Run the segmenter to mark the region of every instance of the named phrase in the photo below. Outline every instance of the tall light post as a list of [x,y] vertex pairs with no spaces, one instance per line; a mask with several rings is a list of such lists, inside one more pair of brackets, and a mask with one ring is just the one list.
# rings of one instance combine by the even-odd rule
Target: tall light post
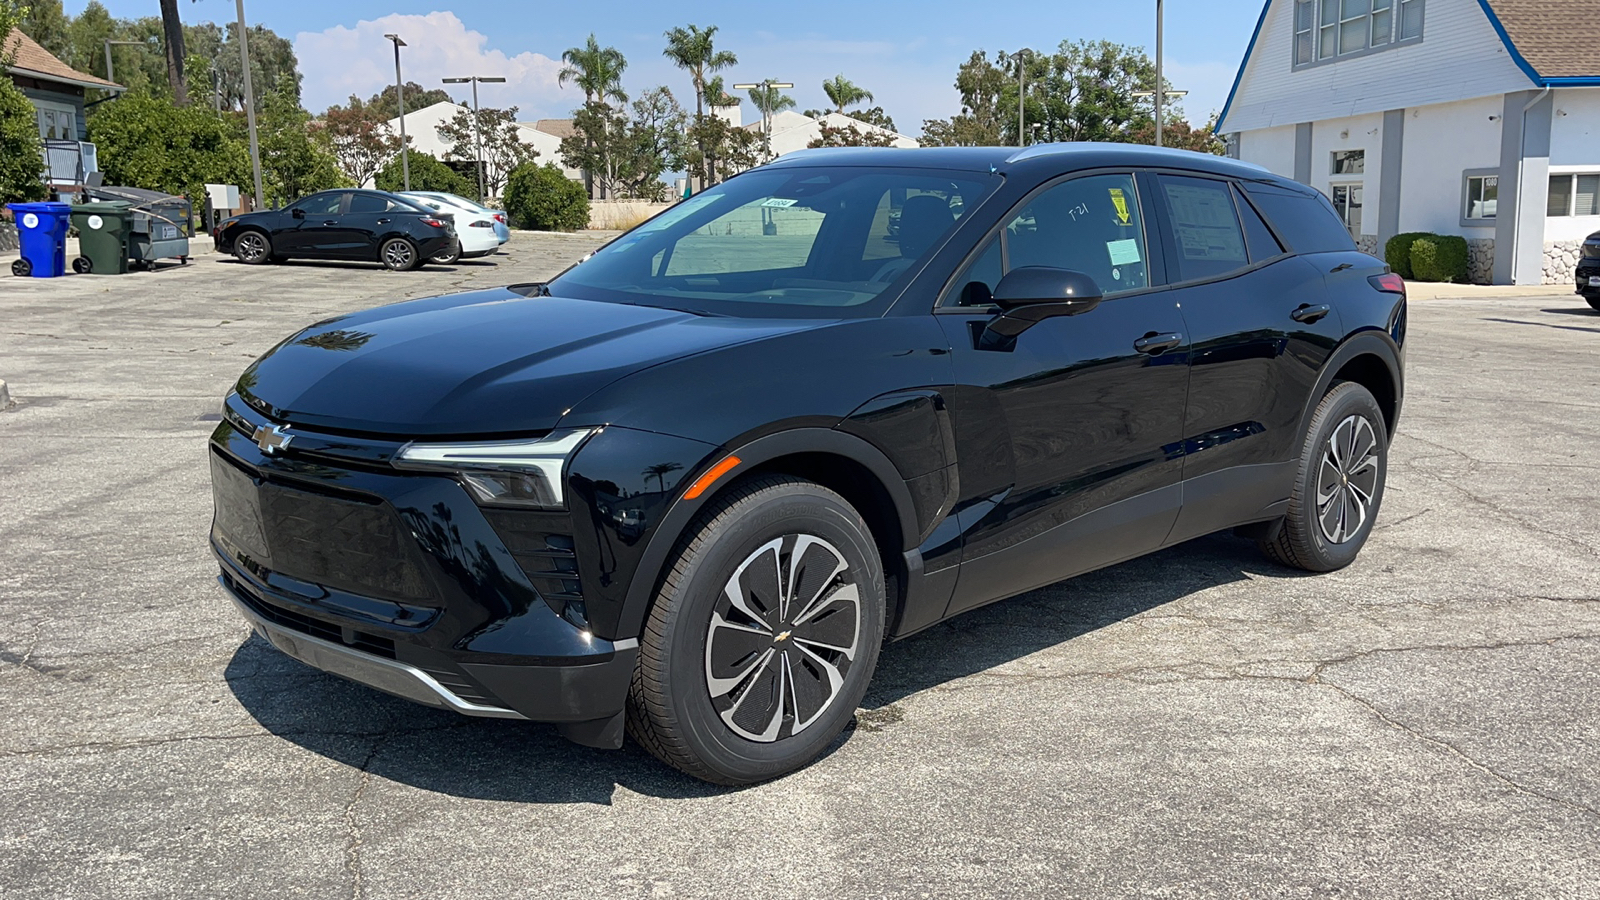
[[399,128],[402,147],[401,153],[402,159],[404,190],[410,191],[409,165],[405,118],[406,113],[403,95],[403,83],[401,75],[400,48],[408,45],[396,34],[385,34],[385,38],[391,40],[394,44],[396,76],[397,101],[399,117]]
[[1030,49],[1024,48],[1017,53],[1019,72],[1018,140],[1019,145],[1026,145],[1027,141],[1026,129],[1024,120],[1025,100],[1026,57],[1032,53]]
[[757,83],[744,83],[732,85],[735,90],[760,90],[761,103],[757,104],[761,107],[763,119],[764,143],[764,156],[769,162],[772,158],[770,142],[772,126],[770,105],[772,98],[772,90],[793,89],[794,83],[776,82],[769,78]]
[[480,188],[478,200],[481,205],[486,199],[486,194],[483,153],[481,138],[481,125],[479,120],[478,83],[505,83],[507,78],[501,77],[471,76],[467,77],[442,79],[443,83],[450,84],[471,83],[473,87],[473,126]]
[[1187,95],[1187,90],[1159,90],[1153,91],[1135,91],[1130,95],[1136,99],[1155,98],[1156,118],[1156,131],[1155,146],[1159,147],[1163,146],[1162,127],[1162,112],[1165,98],[1181,99]]
[[112,46],[157,46],[159,42],[157,38],[151,37],[142,41],[104,40],[104,48],[107,74],[105,80],[115,82],[112,51]]
[[260,209],[264,202],[264,195],[256,118],[254,106],[253,87],[248,47],[248,39],[243,0],[236,0],[237,20],[239,36],[248,131],[255,189],[254,208]]

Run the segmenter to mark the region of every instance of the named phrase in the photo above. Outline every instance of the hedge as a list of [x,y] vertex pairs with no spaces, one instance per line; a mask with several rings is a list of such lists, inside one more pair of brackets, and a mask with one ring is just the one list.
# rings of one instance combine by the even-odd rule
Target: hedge
[[[458,173],[446,163],[427,153],[413,150],[409,152],[410,182],[412,190],[450,193],[467,198],[475,198],[477,193],[477,183]],[[392,160],[376,173],[374,181],[377,189],[391,192],[404,190],[403,162],[398,153]]]
[[1423,232],[1397,234],[1386,242],[1384,255],[1385,260],[1393,271],[1409,281],[1413,279],[1412,257],[1413,245],[1419,239],[1436,237],[1432,234]]
[[511,219],[511,224],[516,228],[549,231],[575,231],[588,227],[590,214],[588,194],[581,184],[566,177],[561,170],[550,164],[541,166],[530,162],[517,167],[510,175],[504,193],[504,207]]
[[1418,239],[1412,244],[1410,262],[1415,281],[1463,283],[1467,280],[1469,269],[1469,249],[1466,239],[1458,236],[1440,236],[1436,235]]

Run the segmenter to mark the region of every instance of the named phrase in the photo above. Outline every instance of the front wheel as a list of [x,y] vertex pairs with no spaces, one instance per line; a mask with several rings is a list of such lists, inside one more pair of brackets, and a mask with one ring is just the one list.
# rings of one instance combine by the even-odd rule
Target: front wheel
[[1586,302],[1596,311],[1600,311],[1600,296],[1585,296]]
[[405,271],[417,267],[420,263],[420,258],[416,248],[411,241],[405,238],[393,238],[384,242],[380,248],[380,259],[384,266],[393,271]]
[[242,263],[253,265],[260,265],[271,261],[272,255],[270,242],[266,235],[256,231],[247,231],[237,237],[234,242],[234,255]]
[[663,761],[697,778],[723,785],[749,784],[779,776],[810,763],[833,742],[853,716],[875,668],[884,632],[884,574],[871,533],[858,512],[837,494],[807,480],[775,476],[753,480],[737,487],[698,518],[678,548],[641,637],[639,659],[629,692],[627,723],[631,737]]
[[1265,553],[1280,564],[1315,572],[1329,572],[1353,563],[1371,532],[1380,508],[1385,484],[1389,440],[1383,414],[1372,394],[1358,383],[1345,382],[1337,384],[1319,403],[1308,429],[1299,471],[1283,525],[1275,537],[1260,544]]
[[18,259],[13,261],[11,265],[11,270],[14,276],[21,277],[26,277],[30,275],[32,271],[32,266],[28,259]]
[[80,256],[74,259],[72,267],[74,271],[79,274],[91,274],[93,270],[92,261],[87,257]]

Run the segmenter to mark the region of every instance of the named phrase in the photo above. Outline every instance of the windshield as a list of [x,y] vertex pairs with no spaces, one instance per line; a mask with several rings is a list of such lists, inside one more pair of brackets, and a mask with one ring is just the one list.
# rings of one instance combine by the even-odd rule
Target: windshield
[[916,169],[786,168],[751,171],[682,202],[625,235],[549,283],[549,290],[556,295],[738,316],[868,316],[881,313],[892,295],[887,290],[903,279],[999,181],[972,173]]

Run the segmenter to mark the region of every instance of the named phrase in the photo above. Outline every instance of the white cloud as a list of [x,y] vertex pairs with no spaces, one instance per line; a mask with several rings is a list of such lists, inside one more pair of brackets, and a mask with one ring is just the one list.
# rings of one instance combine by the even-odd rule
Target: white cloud
[[575,91],[563,90],[556,81],[562,63],[538,53],[524,52],[512,56],[490,47],[487,35],[467,28],[453,12],[433,12],[426,15],[392,15],[358,22],[354,27],[335,26],[320,32],[300,32],[293,43],[303,76],[303,105],[314,113],[346,101],[351,93],[366,99],[394,82],[393,44],[382,36],[394,32],[408,43],[402,50],[403,79],[431,88],[447,88],[458,101],[470,100],[470,85],[442,85],[441,78],[477,75],[506,77],[507,84],[479,85],[480,104],[495,107],[519,106],[519,120],[562,115],[582,99],[574,100]]

